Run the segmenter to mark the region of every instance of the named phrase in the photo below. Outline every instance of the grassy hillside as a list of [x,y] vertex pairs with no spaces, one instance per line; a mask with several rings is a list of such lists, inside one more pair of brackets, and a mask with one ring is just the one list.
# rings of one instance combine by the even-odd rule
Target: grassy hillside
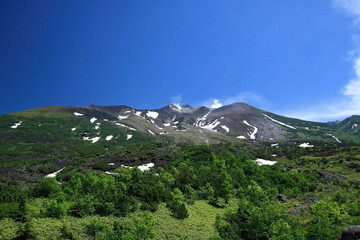
[[[0,166],[2,167],[37,163],[51,161],[55,159],[71,157],[82,153],[99,155],[116,149],[122,146],[144,142],[155,141],[153,136],[117,126],[111,122],[98,119],[91,124],[89,116],[77,116],[73,113],[62,107],[46,107],[17,113],[0,115]],[[95,143],[91,140],[97,137],[101,138]],[[20,124],[16,128],[12,128],[16,123]],[[111,140],[105,140],[109,136],[113,136]],[[127,135],[131,135],[131,139],[127,140]],[[83,140],[85,136],[90,140]]]

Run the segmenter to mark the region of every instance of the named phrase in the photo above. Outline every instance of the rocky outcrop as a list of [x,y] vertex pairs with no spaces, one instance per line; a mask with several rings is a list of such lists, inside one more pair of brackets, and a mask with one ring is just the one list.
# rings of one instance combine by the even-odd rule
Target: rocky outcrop
[[340,240],[356,240],[360,239],[360,225],[352,225],[354,226],[350,226],[345,229],[342,234]]
[[281,203],[286,203],[291,201],[289,200],[288,200],[287,196],[283,194],[278,194],[275,198],[275,200],[277,200]]

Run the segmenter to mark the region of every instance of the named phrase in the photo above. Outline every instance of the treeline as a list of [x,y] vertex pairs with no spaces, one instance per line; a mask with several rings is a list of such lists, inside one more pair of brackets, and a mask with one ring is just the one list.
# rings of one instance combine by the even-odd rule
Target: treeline
[[[0,185],[0,219],[8,219],[21,225],[13,235],[19,239],[35,238],[33,230],[33,219],[46,218],[65,218],[69,216],[80,218],[91,216],[113,216],[119,218],[128,216],[143,210],[143,215],[134,215],[131,225],[117,219],[109,228],[94,220],[88,226],[87,234],[98,239],[155,239],[156,235],[153,231],[154,220],[149,212],[156,212],[160,203],[165,203],[174,218],[183,219],[189,216],[187,206],[198,200],[206,200],[209,204],[220,208],[225,206],[230,199],[238,199],[239,203],[237,212],[230,212],[217,218],[215,224],[217,231],[213,239],[329,239],[337,237],[343,225],[360,218],[360,200],[354,203],[343,194],[338,194],[335,198],[313,204],[311,220],[305,224],[287,213],[285,207],[274,198],[279,194],[283,194],[292,198],[317,190],[317,176],[313,173],[285,171],[276,166],[259,166],[246,155],[237,156],[227,151],[216,153],[206,146],[195,146],[182,151],[167,169],[159,168],[143,172],[138,169],[120,168],[109,174],[89,172],[85,174],[79,173],[72,175],[68,181],[59,183],[55,178],[46,178],[38,182],[33,188],[21,190],[14,186]],[[69,229],[64,228],[60,232],[61,239],[77,239]],[[29,202],[41,198],[41,204],[30,206]]]

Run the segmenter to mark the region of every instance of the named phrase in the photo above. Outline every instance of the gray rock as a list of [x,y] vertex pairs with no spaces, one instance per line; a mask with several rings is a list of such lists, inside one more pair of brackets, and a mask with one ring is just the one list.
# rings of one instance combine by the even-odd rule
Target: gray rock
[[343,232],[341,236],[341,240],[356,240],[360,239],[360,225],[354,225],[346,228]]
[[281,203],[286,203],[291,201],[289,200],[288,200],[286,195],[280,194],[276,196],[275,199],[279,201]]

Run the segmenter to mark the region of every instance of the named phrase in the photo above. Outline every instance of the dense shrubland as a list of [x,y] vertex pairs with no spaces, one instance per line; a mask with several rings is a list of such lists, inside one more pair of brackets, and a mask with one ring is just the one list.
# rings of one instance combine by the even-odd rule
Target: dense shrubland
[[[52,178],[43,178],[32,187],[23,189],[8,183],[0,184],[0,239],[155,239],[162,234],[155,231],[158,222],[156,217],[159,211],[169,210],[172,219],[180,222],[191,217],[190,209],[199,202],[206,201],[210,209],[224,209],[223,213],[211,220],[216,231],[209,233],[210,239],[312,239],[334,239],[339,236],[343,228],[349,224],[360,224],[360,189],[355,183],[333,181],[325,184],[314,171],[298,171],[294,169],[286,168],[286,160],[291,154],[289,148],[278,150],[277,154],[282,153],[284,162],[273,166],[259,166],[246,155],[236,154],[236,150],[229,146],[220,144],[212,148],[205,146],[187,147],[172,155],[166,168],[160,167],[143,172],[136,168],[107,169],[106,165],[97,164],[92,168],[99,171],[89,171],[85,173],[67,173],[66,177],[59,175],[58,179]],[[290,214],[303,197],[316,195],[318,199],[314,203],[299,206],[299,214]],[[296,151],[317,151],[296,149],[291,158],[301,162],[301,156],[309,153]],[[292,202],[282,203],[275,199],[278,194],[286,195]],[[252,153],[256,156],[272,154],[272,149]],[[145,151],[140,153],[151,157],[155,148],[149,148],[150,155]],[[99,172],[112,169],[112,176]],[[178,238],[189,236],[191,234],[185,231]],[[48,167],[40,171],[49,172]],[[227,208],[234,202],[235,207]],[[83,163],[80,158],[77,163]]]

